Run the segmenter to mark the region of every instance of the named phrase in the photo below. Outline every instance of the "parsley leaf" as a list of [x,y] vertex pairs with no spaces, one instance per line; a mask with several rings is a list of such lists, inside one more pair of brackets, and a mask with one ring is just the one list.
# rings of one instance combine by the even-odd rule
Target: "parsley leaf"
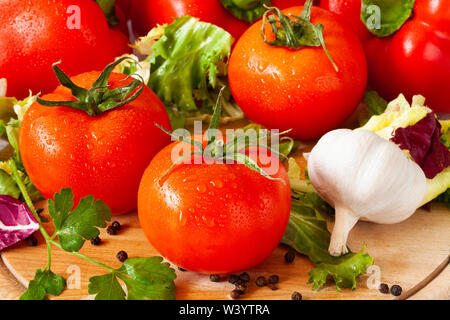
[[[175,299],[175,286],[174,281],[176,277],[175,272],[168,263],[163,263],[162,257],[152,257],[148,258],[137,258],[127,259],[120,268],[113,270],[111,273],[91,278],[89,286],[89,294],[96,294],[95,300],[124,300],[126,296],[126,300],[171,300]],[[118,280],[119,279],[125,283],[127,290],[126,295]]]
[[64,290],[66,283],[65,279],[49,270],[45,270],[37,269],[34,279],[29,282],[28,288],[20,298],[20,300],[42,300],[49,294],[56,296],[60,295],[63,290]]
[[63,249],[70,252],[79,251],[82,247],[85,241],[97,237],[99,234],[97,227],[103,228],[107,226],[105,222],[111,220],[111,211],[107,205],[102,201],[94,201],[94,196],[88,196],[81,199],[77,207],[72,212],[71,210],[74,204],[73,200],[74,196],[71,189],[62,189],[61,192],[54,195],[54,200],[49,200],[48,207],[50,215],[56,228],[55,232]]
[[126,295],[119,282],[117,278],[115,273],[111,273],[100,276],[95,276],[90,278],[89,289],[89,294],[96,294],[95,300],[125,300]]
[[317,289],[325,284],[326,280],[330,276],[334,279],[338,292],[342,287],[355,289],[356,285],[356,278],[361,274],[366,272],[366,268],[373,263],[373,259],[367,254],[364,254],[364,249],[358,253],[349,253],[340,257],[334,257],[327,253],[331,235],[327,228],[327,224],[320,212],[330,212],[331,208],[315,193],[308,193],[298,192],[293,195],[291,209],[291,214],[287,230],[282,240],[283,243],[290,246],[300,253],[307,255],[316,266],[309,274],[310,278],[308,283],[313,283],[313,289]]

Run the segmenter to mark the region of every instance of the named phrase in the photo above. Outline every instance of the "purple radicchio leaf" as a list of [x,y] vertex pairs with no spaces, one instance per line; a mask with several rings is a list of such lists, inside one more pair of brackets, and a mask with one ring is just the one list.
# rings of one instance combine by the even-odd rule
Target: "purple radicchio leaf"
[[429,113],[426,117],[414,125],[403,128],[398,128],[395,132],[394,137],[390,140],[397,144],[403,150],[408,150],[411,156],[414,160],[423,170],[427,179],[432,179],[450,165],[450,150],[442,143],[440,139],[442,135],[441,126],[434,113]]
[[16,199],[6,195],[0,195],[0,251],[18,242],[27,238],[32,234],[39,229],[39,225],[35,218],[26,205],[26,204]]

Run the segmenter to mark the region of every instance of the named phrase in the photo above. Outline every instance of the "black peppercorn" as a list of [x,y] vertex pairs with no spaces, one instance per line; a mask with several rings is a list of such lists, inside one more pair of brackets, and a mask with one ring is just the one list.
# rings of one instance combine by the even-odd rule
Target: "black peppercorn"
[[233,274],[229,276],[228,281],[229,283],[234,284],[239,280],[239,276],[238,276],[234,274]]
[[178,270],[182,272],[186,272],[187,270],[180,267],[178,267]]
[[388,294],[389,292],[389,286],[387,284],[383,283],[381,283],[379,289],[380,292],[384,294]]
[[116,235],[117,233],[117,229],[112,226],[108,226],[107,229],[107,233],[111,235]]
[[100,245],[101,241],[101,238],[97,236],[98,237],[93,238],[90,240],[91,244],[96,246]]
[[277,275],[273,275],[269,277],[269,283],[273,284],[277,284],[279,281],[279,276]]
[[121,225],[118,221],[114,221],[111,225],[112,227],[116,229],[116,231],[119,231],[121,229]]
[[248,282],[250,281],[250,277],[248,273],[246,272],[242,273],[239,277],[239,279],[243,281],[244,282]]
[[116,256],[119,261],[122,262],[123,262],[128,259],[128,255],[125,251],[121,250],[123,251],[119,251]]
[[230,295],[232,299],[239,299],[241,294],[241,292],[239,290],[235,289],[231,291]]
[[284,258],[287,263],[292,263],[294,261],[295,257],[295,253],[291,250],[290,250],[285,254]]
[[32,246],[36,246],[38,245],[38,241],[33,234],[26,239],[29,245]]
[[220,282],[221,280],[221,279],[220,275],[216,274],[211,274],[210,277],[210,281],[213,282]]
[[272,290],[275,291],[273,290],[278,290],[278,288],[275,284],[271,283],[270,282],[267,286]]
[[393,285],[391,288],[391,294],[395,296],[400,296],[402,292],[402,288],[398,285]]
[[238,284],[240,285],[236,285],[236,290],[238,290],[242,293],[241,294],[245,293],[245,292],[247,288],[248,287],[244,284]]
[[298,292],[293,292],[292,296],[291,294],[291,299],[294,300],[302,300],[302,295]]
[[255,282],[257,287],[262,287],[267,285],[267,281],[265,277],[263,276],[259,276],[256,280]]

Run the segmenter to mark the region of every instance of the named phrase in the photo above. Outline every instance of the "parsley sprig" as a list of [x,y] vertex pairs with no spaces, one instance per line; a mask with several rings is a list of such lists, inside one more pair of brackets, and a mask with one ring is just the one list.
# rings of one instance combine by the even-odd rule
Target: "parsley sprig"
[[[163,263],[162,257],[135,258],[127,259],[120,268],[115,269],[79,252],[86,241],[98,236],[100,232],[98,228],[106,228],[106,222],[111,220],[111,209],[101,200],[95,201],[93,195],[81,199],[77,207],[73,209],[74,205],[74,196],[71,189],[64,189],[54,195],[53,200],[49,200],[49,214],[56,229],[51,237],[43,226],[41,218],[38,214],[23,182],[14,160],[9,160],[13,176],[20,190],[27,205],[40,225],[39,229],[46,242],[47,248],[47,264],[44,270],[37,268],[34,279],[30,281],[28,288],[20,298],[22,300],[43,300],[49,295],[57,296],[61,294],[67,285],[63,277],[51,271],[51,250],[53,246],[71,253],[76,256],[95,264],[107,270],[108,274],[91,277],[89,287],[89,294],[94,294],[96,300],[114,300],[175,299],[174,288],[175,272],[168,263]],[[127,293],[120,284],[119,280],[125,284]]]

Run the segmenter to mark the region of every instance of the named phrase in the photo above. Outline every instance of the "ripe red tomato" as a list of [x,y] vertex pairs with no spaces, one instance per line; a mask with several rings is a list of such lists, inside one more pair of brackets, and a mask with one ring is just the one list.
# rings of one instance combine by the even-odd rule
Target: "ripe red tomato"
[[[285,130],[294,129],[289,135],[301,139],[311,139],[316,138],[337,127],[351,115],[360,102],[366,87],[367,71],[365,55],[360,41],[346,24],[342,24],[337,16],[321,8],[313,7],[311,12],[312,24],[323,24],[325,43],[332,58],[339,68],[337,73],[322,47],[308,47],[297,50],[293,50],[283,47],[274,47],[264,42],[260,32],[262,21],[257,22],[245,32],[235,46],[230,59],[229,68],[229,76],[230,88],[237,103],[250,119],[267,127]],[[304,7],[295,7],[282,11],[286,14],[300,15]],[[266,35],[271,36],[270,25],[266,26]]]
[[[146,34],[154,27],[158,24],[171,23],[173,18],[188,15],[199,18],[202,21],[211,23],[219,26],[227,31],[237,40],[250,25],[249,23],[236,18],[221,5],[220,0],[134,0],[132,4],[131,16],[134,32],[141,36]],[[297,5],[304,4],[306,0],[273,0],[272,5],[282,9]]]
[[403,92],[410,100],[413,95],[420,94],[426,97],[428,106],[438,113],[449,113],[450,109],[447,94],[450,90],[450,32],[448,26],[450,22],[450,1],[433,1],[417,0],[414,9],[414,17],[408,21],[391,37],[379,39],[375,38],[366,42],[365,46],[369,67],[369,82],[384,98],[391,100]]
[[367,28],[361,20],[361,0],[320,0],[320,7],[330,11],[336,14],[348,23],[351,28],[358,36],[362,40],[368,39],[372,37],[371,33],[367,29]]
[[[290,187],[286,171],[278,159],[272,155],[264,161],[267,165],[276,163],[280,167],[272,177],[281,178],[285,181],[271,180],[241,164],[228,164],[208,163],[200,156],[191,156],[191,164],[177,164],[175,168],[158,182],[172,164],[172,152],[184,142],[174,142],[156,155],[143,175],[138,196],[138,213],[141,226],[150,243],[166,258],[180,267],[196,272],[213,274],[225,274],[248,269],[257,265],[267,258],[279,243],[286,229],[290,213]],[[257,161],[257,148],[248,150],[249,157]],[[260,164],[263,169],[268,167]],[[194,164],[197,159],[200,164]]]
[[62,66],[70,76],[92,70],[101,70],[114,58],[130,51],[127,37],[120,32],[109,28],[105,17],[99,6],[93,0],[31,0],[27,1],[19,0],[0,0],[0,78],[6,78],[8,83],[7,95],[22,98],[28,96],[30,88],[34,93],[43,92],[48,92],[57,86],[57,82],[52,72],[51,65],[55,62],[62,60]]
[[[19,139],[21,155],[25,169],[36,188],[48,199],[63,188],[69,187],[74,191],[76,205],[83,196],[92,195],[97,199],[103,200],[111,209],[114,215],[129,212],[137,207],[137,192],[141,176],[153,157],[159,150],[170,142],[170,138],[154,125],[155,122],[170,130],[170,124],[166,110],[158,98],[147,86],[137,99],[125,105],[96,116],[90,116],[86,112],[67,107],[49,107],[34,103],[26,113],[21,126]],[[74,100],[69,89],[59,86],[53,93],[42,96],[44,100],[61,101]],[[99,75],[99,72],[90,72],[71,78],[78,86],[89,89]],[[125,75],[113,73],[108,81],[112,89],[125,86],[131,82]]]
[[134,32],[141,36],[146,34],[154,27],[158,24],[170,23],[173,22],[173,18],[189,15],[198,18],[202,21],[211,23],[219,26],[231,33],[237,39],[248,27],[247,23],[236,18],[223,7],[219,0],[211,0],[207,1],[201,0],[136,0],[132,2],[131,18]]

